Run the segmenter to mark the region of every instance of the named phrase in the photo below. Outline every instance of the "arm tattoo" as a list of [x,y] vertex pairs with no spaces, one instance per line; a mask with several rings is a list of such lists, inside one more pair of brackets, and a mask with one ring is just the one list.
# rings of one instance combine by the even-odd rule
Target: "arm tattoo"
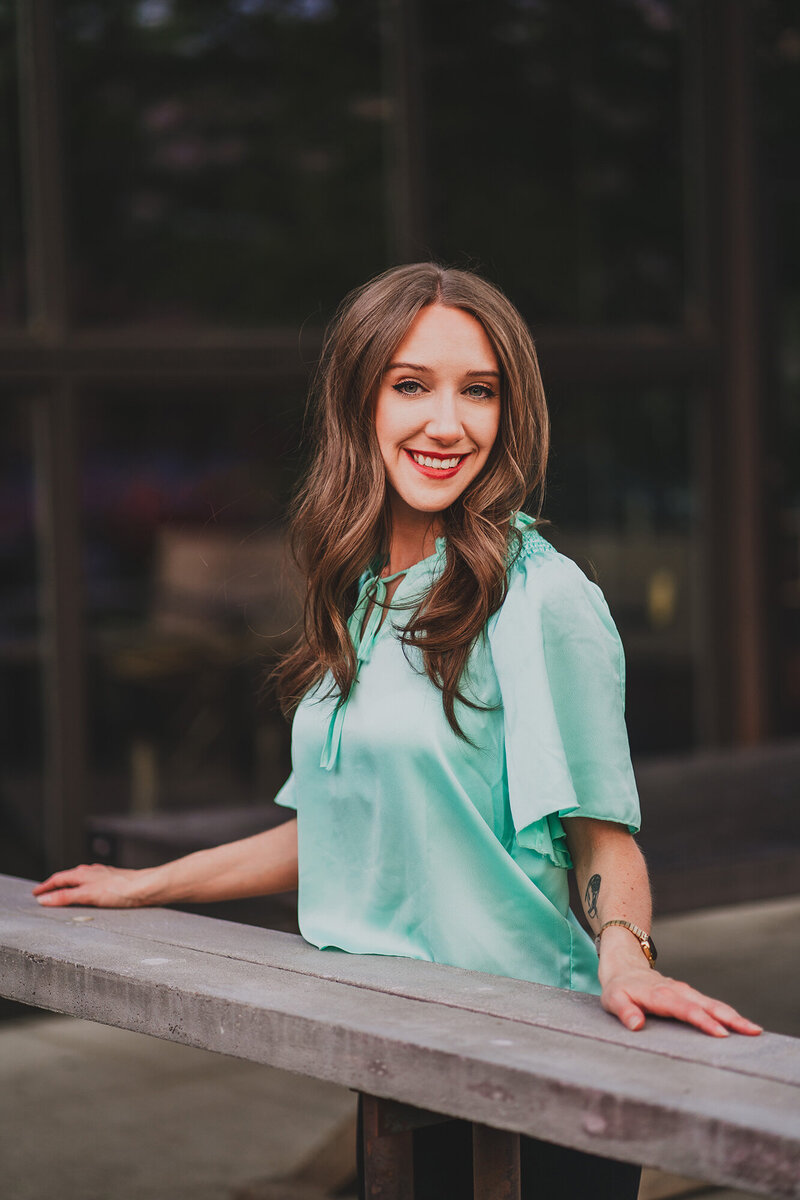
[[595,874],[589,879],[584,898],[587,915],[590,919],[597,917],[597,904],[601,882],[601,875]]

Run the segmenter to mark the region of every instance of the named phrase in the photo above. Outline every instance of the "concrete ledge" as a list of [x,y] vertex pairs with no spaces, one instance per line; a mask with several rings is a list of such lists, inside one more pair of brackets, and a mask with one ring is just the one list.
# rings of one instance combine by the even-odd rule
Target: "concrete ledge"
[[700,750],[691,754],[636,760],[634,766],[645,819],[640,840],[651,872],[656,910],[662,915],[800,894],[800,827],[797,798],[800,782],[800,738],[787,738],[755,746]]
[[631,1034],[601,1010],[597,998],[412,960],[318,952],[296,937],[167,910],[44,909],[30,895],[31,882],[0,877],[0,993],[22,1002],[303,1073],[380,1096],[597,1153],[767,1195],[800,1198],[800,1041],[768,1033],[757,1039],[711,1039],[671,1022],[651,1022],[643,1033]]

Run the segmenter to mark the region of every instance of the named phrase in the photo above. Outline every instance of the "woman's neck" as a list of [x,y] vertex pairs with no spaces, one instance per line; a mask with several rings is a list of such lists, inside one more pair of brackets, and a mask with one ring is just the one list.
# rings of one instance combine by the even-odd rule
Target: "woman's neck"
[[441,529],[437,514],[424,514],[414,513],[412,519],[405,513],[399,514],[395,512],[392,517],[392,536],[389,551],[389,561],[382,574],[389,575],[406,570],[418,562],[434,553],[436,548],[435,541]]

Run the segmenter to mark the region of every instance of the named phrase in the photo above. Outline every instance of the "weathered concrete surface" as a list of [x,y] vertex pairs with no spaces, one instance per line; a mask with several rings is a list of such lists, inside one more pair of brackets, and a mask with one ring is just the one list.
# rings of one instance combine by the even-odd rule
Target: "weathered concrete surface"
[[[0,876],[0,909],[9,925],[14,916],[20,928],[38,920],[72,929],[94,930],[101,964],[108,965],[122,943],[133,947],[134,941],[122,942],[119,937],[142,939],[151,949],[143,952],[159,970],[144,974],[162,988],[170,979],[170,963],[200,963],[201,980],[207,959],[193,960],[190,952],[219,957],[246,967],[275,969],[317,981],[328,981],[363,989],[366,994],[380,993],[508,1019],[531,1025],[641,1050],[643,1046],[642,1034],[629,1032],[603,1011],[595,997],[410,959],[347,954],[339,951],[318,951],[296,936],[165,909],[144,909],[133,911],[80,908],[46,909],[31,899],[27,882]],[[790,1083],[800,1083],[797,1059],[785,1055],[782,1042],[736,1038],[725,1041],[703,1038],[702,1062],[746,1072],[757,1059],[757,1073]],[[694,1064],[698,1056],[697,1036],[675,1022],[651,1022],[647,1028],[646,1049]],[[656,928],[664,946],[661,956],[668,974],[693,941],[682,936],[680,917]],[[698,942],[697,960],[711,954],[716,926],[706,922],[705,942]],[[55,937],[60,946],[61,933],[38,933],[36,925],[30,938]],[[768,909],[764,921],[774,922],[773,910]],[[89,945],[88,934],[77,943]]]
[[[500,1127],[515,1129],[616,1157],[664,1166],[682,1173],[777,1196],[800,1196],[800,1046],[787,1038],[713,1040],[671,1024],[661,1023],[632,1036],[601,1011],[596,1000],[507,980],[402,960],[322,954],[289,937],[171,913],[42,909],[28,894],[30,883],[5,880],[0,891],[5,968],[0,987],[18,999],[276,1065]],[[168,940],[176,921],[207,946],[225,935],[216,950],[190,948]]]
[[655,923],[654,934],[665,973],[684,979],[702,991],[724,999],[753,1020],[774,1032],[800,1038],[800,898],[795,897],[675,916]]
[[796,896],[800,890],[800,821],[797,798],[800,787],[800,738],[784,738],[759,745],[699,750],[687,755],[637,759],[634,766],[645,819],[640,840],[652,874],[657,912],[676,914],[712,906],[739,904],[783,896]]

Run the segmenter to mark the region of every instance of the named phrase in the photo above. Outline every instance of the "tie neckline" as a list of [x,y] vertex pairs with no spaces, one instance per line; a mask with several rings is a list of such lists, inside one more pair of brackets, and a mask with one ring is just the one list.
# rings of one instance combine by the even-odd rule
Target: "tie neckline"
[[[374,560],[360,578],[358,600],[347,624],[356,653],[356,676],[351,689],[356,687],[362,663],[369,661],[376,643],[390,615],[386,608],[386,584],[402,576],[406,576],[394,596],[411,580],[431,572],[445,552],[446,539],[440,536],[436,541],[436,551],[405,569],[388,576],[380,576],[380,565]],[[349,695],[337,703],[331,715],[320,761],[320,767],[328,771],[334,770],[338,759],[344,721]],[[364,628],[364,619],[371,600],[374,604]],[[386,611],[386,621],[381,620]]]

